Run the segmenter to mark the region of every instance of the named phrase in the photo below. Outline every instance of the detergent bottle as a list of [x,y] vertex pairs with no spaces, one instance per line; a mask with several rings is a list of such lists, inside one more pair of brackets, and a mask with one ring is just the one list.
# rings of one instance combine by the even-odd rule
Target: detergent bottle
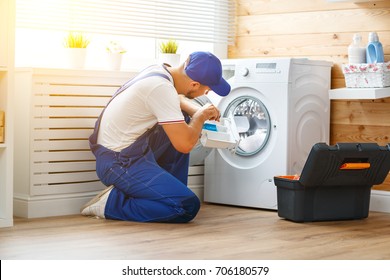
[[366,63],[366,48],[363,46],[362,41],[362,37],[360,34],[356,33],[353,37],[353,42],[349,45],[348,50],[348,60],[350,64],[355,63]]
[[369,35],[368,44],[366,49],[367,63],[380,63],[384,62],[384,58],[383,47],[376,32],[370,32]]

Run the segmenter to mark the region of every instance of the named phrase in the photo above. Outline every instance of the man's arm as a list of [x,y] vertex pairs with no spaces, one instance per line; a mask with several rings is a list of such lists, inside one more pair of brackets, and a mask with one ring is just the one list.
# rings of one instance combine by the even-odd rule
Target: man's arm
[[206,104],[195,111],[193,106],[189,106],[186,110],[190,111],[186,112],[182,106],[182,110],[189,114],[193,113],[192,118],[189,124],[184,122],[180,123],[164,124],[163,128],[176,150],[183,153],[189,153],[195,145],[199,139],[204,122],[208,120],[219,120],[220,113],[218,109],[214,105],[210,104]]

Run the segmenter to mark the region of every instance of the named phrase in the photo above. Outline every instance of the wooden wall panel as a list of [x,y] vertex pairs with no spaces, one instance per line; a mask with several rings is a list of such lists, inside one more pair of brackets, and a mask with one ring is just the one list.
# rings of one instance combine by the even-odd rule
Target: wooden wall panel
[[[341,65],[348,62],[347,49],[352,40],[353,34],[359,32],[363,37],[363,41],[367,42],[369,32],[376,31],[383,45],[386,61],[390,61],[390,0],[376,1],[365,3],[351,3],[347,2],[333,3],[323,0],[301,0],[297,1],[285,0],[236,0],[237,6],[237,33],[235,44],[229,47],[228,54],[230,58],[240,58],[261,57],[265,58],[280,57],[306,57],[310,59],[333,61],[331,89],[345,87],[345,80],[341,69]],[[390,98],[378,100],[361,100],[331,101],[331,110],[330,145],[339,142],[376,142],[382,145],[390,144]],[[381,189],[390,190],[390,175],[384,183],[375,189]]]
[[[370,100],[366,100],[346,101],[336,100],[332,102],[331,115],[331,121],[332,123],[348,125],[364,125],[368,126],[370,125],[381,126],[386,128],[390,127],[389,108],[390,102],[390,98],[386,98],[384,99]],[[390,132],[390,131],[387,131],[387,135]]]
[[384,8],[388,8],[388,3],[381,1],[362,3],[341,2],[336,4],[335,3],[331,3],[325,0],[300,0],[296,1],[286,0],[237,0],[237,15],[239,16],[259,14],[269,14],[293,12],[298,12],[300,13],[310,11],[324,11],[341,10],[350,9],[348,10],[357,9]]
[[382,145],[386,145],[389,141],[388,131],[388,127],[383,126],[367,125],[353,125],[335,124],[331,124],[331,137],[335,143],[340,142],[375,142]]
[[[361,32],[369,32],[373,30],[379,31],[386,30],[390,22],[390,8],[381,8],[383,9],[361,10],[348,10],[326,11],[319,11],[300,13],[274,14],[266,15],[259,15],[243,16],[238,19],[237,35],[240,36],[248,35],[255,36],[267,35],[303,34],[317,34],[335,32],[353,32],[357,30]],[[363,18],[367,20],[358,20]],[[369,25],[366,21],[370,21]]]

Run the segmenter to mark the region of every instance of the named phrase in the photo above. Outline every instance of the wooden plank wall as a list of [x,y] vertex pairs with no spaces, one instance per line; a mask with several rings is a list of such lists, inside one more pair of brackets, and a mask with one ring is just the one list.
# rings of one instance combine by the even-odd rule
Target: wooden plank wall
[[[353,34],[359,32],[363,37],[363,42],[367,42],[369,32],[376,31],[383,45],[385,54],[385,61],[390,61],[390,0],[372,1],[365,3],[342,2],[334,3],[322,0],[236,0],[237,6],[237,34],[234,46],[229,46],[228,58],[273,57],[303,57],[331,61],[333,61],[331,89],[345,87],[344,77],[341,68],[341,64],[348,62],[347,49],[352,40]],[[390,142],[390,98],[376,100],[361,100],[331,101],[331,110],[330,145],[339,142],[376,142],[381,145],[385,145]],[[383,184],[374,188],[390,191],[390,175]]]

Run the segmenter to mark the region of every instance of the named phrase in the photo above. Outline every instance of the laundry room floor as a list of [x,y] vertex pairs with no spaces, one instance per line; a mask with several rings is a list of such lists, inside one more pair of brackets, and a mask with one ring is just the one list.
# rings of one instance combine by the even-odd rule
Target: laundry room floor
[[370,212],[369,217],[361,220],[303,223],[295,223],[279,218],[276,211],[271,211],[210,204],[203,204],[200,213],[193,222],[186,224],[178,224],[138,223],[99,219],[78,215],[31,219],[16,218],[14,227],[0,229],[0,260],[21,259],[113,259],[117,260],[132,259],[179,259],[183,260],[196,259],[262,259],[266,260],[295,259],[303,260],[316,259],[390,259],[390,213]]

